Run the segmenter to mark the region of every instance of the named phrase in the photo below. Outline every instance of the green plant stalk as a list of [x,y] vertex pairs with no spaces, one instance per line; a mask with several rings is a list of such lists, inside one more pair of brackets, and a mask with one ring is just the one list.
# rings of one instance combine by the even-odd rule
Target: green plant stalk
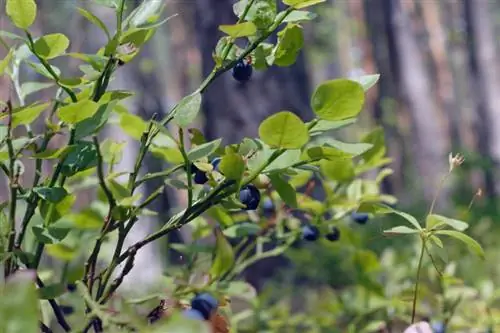
[[436,203],[439,195],[450,173],[448,172],[447,174],[442,177],[439,183],[433,198],[433,200],[430,207],[428,215],[430,215],[432,214]]
[[185,169],[186,167],[187,184],[188,190],[187,188],[188,196],[188,209],[185,211],[188,212],[190,207],[192,207],[193,201],[193,179],[191,169],[191,163],[187,155],[185,148],[184,136],[184,132],[182,128],[180,126],[179,131],[179,148],[183,157],[184,161]]
[[[61,309],[57,302],[53,299],[48,299],[49,303],[51,307],[58,322],[65,332],[70,332],[71,328],[67,322]],[[37,284],[39,288],[44,288],[44,284],[42,280],[37,276],[36,279]]]
[[[16,219],[17,189],[16,182],[17,184],[16,175],[15,164],[16,158],[12,142],[12,112],[13,112],[11,104],[9,100],[7,103],[8,111],[8,118],[6,142],[7,143],[9,159],[9,169],[10,173],[9,182],[10,199],[9,206],[9,226],[10,228],[7,253],[13,251],[16,235]],[[11,258],[9,258],[4,267],[5,274],[4,275],[6,279],[9,276],[16,261]]]
[[420,255],[417,267],[416,279],[414,293],[412,308],[412,313],[411,324],[413,324],[415,320],[417,303],[420,274],[422,268],[425,249],[425,245],[426,240],[422,237],[422,245],[420,253]]

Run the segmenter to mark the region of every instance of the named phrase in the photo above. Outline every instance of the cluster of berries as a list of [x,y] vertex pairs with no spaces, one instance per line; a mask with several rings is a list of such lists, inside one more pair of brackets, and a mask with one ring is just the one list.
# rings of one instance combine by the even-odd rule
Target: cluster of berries
[[[319,228],[311,224],[307,224],[302,227],[302,238],[307,241],[315,241],[319,239],[321,234]],[[340,236],[340,230],[334,225],[330,230],[325,236],[326,239],[333,242],[339,240]],[[354,212],[350,215],[352,219],[359,224],[364,224],[369,220],[369,215],[365,213],[360,213]]]

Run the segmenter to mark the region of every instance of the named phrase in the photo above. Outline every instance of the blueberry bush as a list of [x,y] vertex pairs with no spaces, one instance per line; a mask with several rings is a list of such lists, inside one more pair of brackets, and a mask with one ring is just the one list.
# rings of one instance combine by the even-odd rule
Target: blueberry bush
[[[397,198],[380,192],[380,183],[391,173],[382,128],[373,128],[357,143],[342,142],[333,135],[338,129],[352,125],[363,108],[366,91],[376,84],[379,75],[325,81],[316,88],[309,103],[316,117],[307,121],[286,110],[278,110],[261,123],[256,137],[223,146],[221,139],[209,141],[192,125],[199,112],[204,91],[226,71],[240,84],[252,79],[252,72],[292,65],[303,45],[302,25],[316,17],[308,9],[325,0],[281,0],[285,8],[279,12],[275,0],[244,0],[234,3],[235,24],[219,26],[223,34],[213,53],[214,69],[194,92],[180,100],[172,110],[145,120],[131,113],[121,103],[135,92],[109,89],[116,72],[133,60],[163,23],[163,1],[145,0],[136,8],[127,8],[125,0],[93,0],[116,13],[116,26],[112,29],[91,12],[79,7],[78,12],[102,30],[109,41],[95,54],[68,52],[70,41],[62,32],[36,36],[30,30],[38,14],[35,0],[6,0],[6,12],[17,33],[2,31],[0,40],[8,55],[0,62],[0,73],[10,79],[16,97],[2,102],[0,133],[0,166],[8,185],[9,200],[0,204],[0,256],[4,278],[0,291],[0,332],[227,332],[372,332],[401,323],[405,326],[424,316],[420,310],[436,301],[442,305],[438,324],[446,328],[467,293],[457,292],[452,261],[444,271],[435,258],[446,236],[464,242],[472,252],[484,257],[482,247],[465,233],[468,223],[434,213],[435,200],[423,221],[396,209]],[[338,291],[327,286],[319,292],[310,291],[301,311],[291,311],[287,292],[269,302],[241,277],[249,266],[263,259],[286,254],[300,262],[293,252],[303,244],[320,243],[332,249],[349,251],[348,260],[363,283]],[[158,290],[139,299],[120,294],[121,283],[133,268],[137,251],[189,223],[194,237],[192,243],[169,245],[184,256],[183,265],[171,266]],[[385,251],[379,260],[371,251],[361,248],[352,229],[370,224],[397,215],[407,223],[386,229],[384,235],[414,236],[418,239],[415,266],[392,251]],[[152,233],[128,248],[123,244],[132,227],[146,217],[158,214],[147,207],[155,200],[161,200],[166,186],[187,192],[187,204]],[[116,170],[126,147],[101,135],[110,126],[137,140],[140,145],[133,170]],[[168,163],[169,167],[159,173],[143,174],[141,167],[148,153]],[[52,63],[54,58],[80,61],[81,76],[69,77]],[[78,210],[74,205],[84,189],[96,189],[95,202]],[[162,178],[164,184],[144,199],[137,190],[144,183]],[[32,69],[46,79],[42,82],[20,82],[20,68]],[[52,89],[55,97],[26,104],[26,96],[43,89]],[[478,307],[494,300],[475,295],[465,306]],[[450,157],[450,169],[443,181],[464,161],[459,155]],[[51,142],[62,136],[66,141],[54,149]],[[32,125],[43,119],[44,130],[37,132]],[[323,199],[311,196],[314,188],[322,189]],[[210,236],[216,237],[212,246],[199,241]],[[438,285],[440,292],[428,297],[432,286]],[[271,44],[268,37],[277,31],[277,41]],[[493,318],[490,310],[477,320],[487,318]],[[47,165],[53,166],[49,175],[42,171]],[[463,319],[471,309],[460,308]],[[52,259],[46,265],[41,259],[44,255]],[[111,256],[104,253],[111,246]]]

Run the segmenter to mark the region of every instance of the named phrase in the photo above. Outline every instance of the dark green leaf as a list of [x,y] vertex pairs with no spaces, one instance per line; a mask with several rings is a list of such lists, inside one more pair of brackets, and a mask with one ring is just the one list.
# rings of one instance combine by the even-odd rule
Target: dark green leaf
[[69,234],[70,228],[65,227],[61,227],[55,226],[45,227],[41,225],[36,225],[31,228],[35,237],[40,243],[45,244],[55,244],[60,242]]
[[187,156],[190,161],[195,161],[201,159],[210,155],[216,151],[220,145],[222,139],[219,139],[212,141],[205,143],[204,143],[193,148],[187,153]]
[[81,141],[77,143],[75,149],[72,149],[66,156],[62,165],[62,174],[69,177],[79,172],[95,167],[97,164],[97,152],[95,147],[92,142]]
[[52,203],[57,203],[63,200],[68,193],[67,192],[63,187],[37,187],[33,188],[33,190],[34,194],[35,193],[42,199]]
[[197,116],[201,106],[202,98],[200,93],[195,93],[185,97],[179,102],[175,108],[174,113],[174,118],[178,125],[182,127],[188,126],[195,120]]
[[251,236],[258,234],[261,229],[259,225],[255,223],[249,222],[241,222],[243,223],[238,223],[231,226],[230,227],[223,230],[224,235],[230,238],[237,238]]
[[41,299],[46,299],[44,300],[50,299],[54,299],[60,296],[65,293],[66,289],[66,285],[62,283],[57,283],[55,284],[47,285],[42,288],[38,289],[39,297]]

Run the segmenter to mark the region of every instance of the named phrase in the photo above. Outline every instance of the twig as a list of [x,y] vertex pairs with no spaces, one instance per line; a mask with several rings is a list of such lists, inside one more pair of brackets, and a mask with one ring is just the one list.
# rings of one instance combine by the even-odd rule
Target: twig
[[47,326],[42,322],[40,320],[40,328],[43,333],[53,333],[53,331]]
[[[8,117],[6,143],[7,143],[9,159],[9,170],[10,174],[9,181],[10,198],[9,213],[9,224],[10,228],[7,252],[12,252],[15,243],[16,233],[16,223],[15,219],[16,215],[17,191],[17,181],[18,183],[15,167],[16,157],[14,151],[12,140],[12,117],[13,108],[10,100],[7,100],[7,107]],[[5,264],[5,279],[9,276],[16,260],[11,257]]]

